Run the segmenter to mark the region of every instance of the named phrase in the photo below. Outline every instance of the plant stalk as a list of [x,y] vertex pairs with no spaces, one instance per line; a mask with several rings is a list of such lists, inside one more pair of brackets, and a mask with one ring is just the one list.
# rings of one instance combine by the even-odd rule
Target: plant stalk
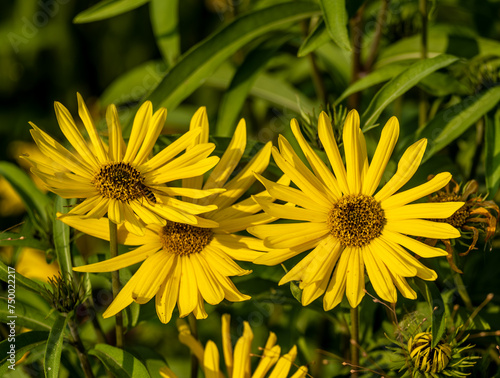
[[[421,56],[422,61],[428,58],[428,32],[427,28],[428,14],[428,7],[427,0],[419,0],[419,10],[421,18],[422,24],[422,30],[420,44]],[[421,128],[426,124],[427,120],[428,106],[426,93],[421,89],[420,91],[419,108],[419,128]]]
[[79,335],[77,326],[72,319],[68,319],[68,326],[70,330],[80,363],[86,378],[94,378],[94,374],[93,374],[89,360],[82,342]]
[[[365,5],[362,5],[359,9],[355,16],[351,20],[352,52],[351,75],[351,84],[357,81],[360,77],[362,73],[363,69],[361,61],[361,55],[363,35],[363,29],[362,24],[363,20],[363,16]],[[359,107],[361,100],[361,92],[356,92],[351,95],[348,100],[348,104],[351,109],[356,109]]]
[[359,307],[354,307],[356,308],[351,308],[350,312],[351,318],[351,329],[350,342],[351,360],[351,364],[353,368],[351,371],[351,378],[358,378],[357,368],[359,367],[359,347],[358,349],[359,343]]
[[[110,243],[110,258],[118,257],[117,225],[110,220],[109,219]],[[123,317],[121,311],[116,314],[115,322],[116,321],[115,329],[116,333],[116,347],[121,348],[123,347]],[[119,271],[111,271],[112,281],[112,285],[113,299],[115,299],[120,291],[121,287],[119,276]]]
[[[191,378],[197,378],[198,374],[199,363],[197,358],[195,354],[191,352]],[[188,317],[189,324],[191,332],[191,335],[196,339],[198,339],[197,324],[195,316],[191,313]]]
[[377,57],[383,30],[387,17],[387,12],[389,4],[389,0],[383,0],[377,19],[377,23],[374,35],[367,58],[365,64],[365,68],[364,66],[366,72],[370,72],[372,68],[376,58]]

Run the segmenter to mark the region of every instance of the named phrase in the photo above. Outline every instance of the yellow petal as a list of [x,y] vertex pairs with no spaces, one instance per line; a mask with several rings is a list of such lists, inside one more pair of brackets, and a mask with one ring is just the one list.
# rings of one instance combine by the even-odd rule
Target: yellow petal
[[83,99],[79,93],[77,93],[79,115],[83,122],[91,141],[92,145],[94,149],[94,152],[97,157],[99,163],[102,164],[108,161],[108,157],[106,153],[103,145],[96,128],[85,103]]
[[172,165],[170,169],[166,170],[163,172],[148,176],[148,180],[146,180],[146,185],[160,185],[174,180],[187,178],[191,177],[195,177],[203,174],[215,166],[218,162],[219,158],[215,156],[210,156],[212,157],[205,158],[193,164],[185,166],[176,166]]
[[397,295],[396,290],[388,269],[383,261],[379,258],[378,258],[376,253],[371,251],[371,245],[368,245],[363,248],[363,257],[368,275],[373,286],[377,294],[384,300],[395,304],[397,300]]
[[217,347],[213,341],[209,340],[206,345],[205,350],[203,364],[203,368],[206,378],[219,378],[220,371],[219,368],[219,353]]
[[381,260],[387,266],[390,271],[395,273],[404,277],[412,277],[418,274],[414,264],[415,258],[405,251],[399,248],[395,250],[391,247],[392,243],[388,245],[383,233],[382,236],[372,241],[369,246],[372,253],[377,260]]
[[178,256],[174,256],[174,260],[172,263],[172,270],[170,274],[163,283],[158,292],[155,298],[157,315],[162,323],[168,323],[171,319],[173,310],[178,299],[180,280],[182,270],[180,261]]
[[419,219],[404,219],[393,222],[388,222],[384,228],[390,231],[401,233],[414,236],[437,239],[444,239],[460,237],[460,232],[450,224]]
[[264,240],[264,244],[272,248],[292,248],[316,239],[321,239],[330,232],[326,224],[327,223],[300,222],[302,223],[278,224],[254,226],[247,229],[249,233]]
[[399,124],[396,117],[391,117],[382,130],[381,137],[365,178],[364,177],[362,193],[369,196],[373,194],[377,188],[396,144],[399,134]]
[[212,203],[216,205],[221,209],[231,206],[234,203],[246,192],[255,181],[254,173],[262,173],[267,167],[269,163],[271,147],[271,142],[269,142],[251,159],[239,173],[224,186],[226,191],[218,196]]
[[229,377],[232,377],[233,367],[233,353],[231,340],[230,327],[230,314],[222,314],[222,339],[224,359]]
[[332,126],[327,114],[323,111],[319,116],[318,127],[318,132],[319,138],[324,147],[336,178],[340,189],[344,194],[348,194],[349,190],[346,171],[333,133]]
[[274,204],[273,202],[260,199],[256,196],[252,196],[255,202],[257,202],[267,214],[274,216],[272,217],[296,220],[315,222],[325,222],[328,217],[328,212],[320,212],[308,209],[299,208],[287,205],[282,205]]
[[208,178],[203,188],[206,189],[219,188],[223,187],[227,180],[238,164],[244,152],[246,144],[246,124],[244,119],[241,119],[228,146],[221,159]]
[[317,278],[313,280],[309,280],[309,283],[303,288],[301,300],[303,306],[307,306],[320,296],[324,294],[330,280],[334,268],[340,254],[331,253],[333,254],[328,255],[326,260],[317,272]]
[[385,216],[388,221],[398,221],[402,219],[414,219],[418,218],[437,219],[445,219],[451,216],[464,205],[464,202],[444,202],[440,203],[424,203],[412,204],[386,210],[385,211]]
[[133,302],[132,293],[133,288],[137,282],[137,277],[134,275],[120,291],[119,293],[113,301],[103,314],[103,318],[107,318],[113,316],[117,313],[121,311]]
[[324,195],[324,186],[320,187],[313,182],[309,181],[312,175],[310,171],[306,178],[303,173],[286,160],[278,151],[274,146],[272,152],[273,158],[278,166],[297,186],[309,199],[310,202],[315,202],[322,206],[329,207],[332,202]]
[[209,264],[201,254],[193,254],[189,256],[196,276],[197,281],[198,289],[206,302],[210,304],[215,305],[221,302],[224,298],[224,293],[221,287],[218,285],[217,280],[213,274]]
[[179,315],[180,317],[184,317],[191,313],[196,306],[197,306],[198,290],[197,278],[190,260],[187,256],[180,256],[180,262],[182,267],[182,271],[180,279],[180,285],[178,301]]
[[383,201],[387,199],[391,196],[404,185],[406,184],[415,173],[419,166],[425,151],[427,143],[427,139],[421,139],[409,147],[404,153],[399,161],[397,171],[394,175],[375,196],[376,201]]
[[364,296],[364,264],[362,250],[359,248],[353,248],[350,258],[348,267],[347,276],[346,295],[348,299],[350,305],[353,309],[358,306]]
[[418,298],[416,293],[407,282],[404,278],[396,274],[389,272],[389,274],[393,277],[393,281],[395,285],[397,288],[405,298],[414,299]]
[[396,244],[399,244],[424,258],[429,258],[442,256],[446,256],[447,252],[442,249],[430,246],[417,240],[401,234],[397,232],[393,232],[388,229],[384,229],[381,238],[387,241],[390,241]]
[[323,213],[331,211],[331,203],[318,203],[311,200],[310,197],[305,194],[301,191],[287,186],[270,181],[259,175],[256,175],[257,179],[265,186],[269,194],[277,199],[292,203],[297,205],[306,209],[312,210]]
[[232,233],[239,232],[251,227],[268,223],[269,223],[278,219],[266,213],[257,214],[228,220],[219,221],[219,226],[216,232]]
[[32,123],[29,124],[34,128],[30,132],[41,153],[51,159],[57,164],[64,167],[68,170],[71,171],[80,176],[92,179],[95,170],[90,165],[78,158],[70,152],[59,143]]
[[343,130],[343,137],[345,156],[346,161],[347,179],[349,187],[349,194],[359,194],[361,190],[361,171],[363,162],[362,159],[362,155],[360,152],[360,147],[358,131],[359,127],[359,116],[356,110],[351,110],[345,119]]
[[155,296],[172,269],[172,265],[175,260],[173,254],[166,253],[162,251],[163,252],[157,253],[146,260],[135,274],[140,277],[132,292],[132,296],[135,301],[140,304],[146,303]]
[[292,131],[300,146],[304,154],[315,174],[332,193],[334,198],[338,198],[342,196],[342,193],[336,179],[330,170],[326,167],[325,163],[321,160],[304,138],[300,130],[298,122],[293,118],[291,121],[291,127]]
[[319,178],[315,176],[303,162],[295,152],[293,148],[287,140],[286,138],[280,135],[278,139],[279,149],[281,155],[291,166],[295,168],[300,175],[309,183],[321,191],[321,193],[331,201],[339,197],[339,195],[334,194]]
[[146,134],[152,117],[152,103],[149,101],[145,101],[138,110],[134,118],[131,134],[129,139],[128,144],[123,161],[129,163],[133,161],[142,145]]
[[156,111],[147,127],[147,132],[142,143],[140,148],[132,163],[135,166],[140,166],[148,157],[153,149],[158,137],[162,130],[167,116],[167,112],[165,108],[161,108]]
[[200,253],[205,260],[205,261],[209,262],[211,267],[218,272],[224,276],[239,276],[248,274],[252,271],[245,270],[241,268],[222,250],[218,248],[211,245],[207,245]]
[[69,111],[59,102],[55,102],[54,104],[56,116],[61,130],[68,140],[83,159],[88,164],[97,170],[99,168],[99,164],[91,150],[89,148],[85,140],[78,129]]
[[160,243],[152,245],[148,244],[137,248],[134,250],[101,262],[73,268],[74,271],[83,272],[111,272],[130,266],[147,259],[155,254],[161,247]]
[[160,368],[160,371],[159,371],[162,378],[177,378],[177,377],[174,372],[167,367],[168,366],[164,366]]
[[336,267],[334,270],[333,274],[323,299],[323,306],[325,311],[329,311],[336,306],[341,302],[345,292],[347,276],[347,272],[350,259],[352,251],[352,248],[347,248],[342,251],[340,258]]
[[177,319],[177,326],[179,333],[178,337],[180,342],[187,346],[196,357],[201,364],[204,360],[204,355],[205,351],[201,343],[195,338],[194,338],[186,321],[182,319]]
[[[139,167],[141,172],[145,173],[152,172],[163,166],[168,162],[175,157],[189,146],[197,137],[200,133],[202,129],[195,129],[189,131],[184,134],[179,138],[173,142],[152,158],[144,163]],[[130,140],[129,145],[130,147]]]
[[122,160],[126,147],[122,135],[122,130],[120,124],[118,113],[115,105],[113,104],[108,106],[106,114],[106,119],[108,127],[109,142],[109,149],[108,153],[110,160],[118,162]]
[[239,338],[236,344],[234,352],[234,363],[233,374],[232,378],[245,378],[250,371],[250,359],[251,345],[253,338],[253,334],[249,325],[245,320],[244,325],[244,331],[243,336]]
[[281,351],[281,347],[279,345],[275,345],[271,347],[266,347],[264,350],[264,356],[260,359],[259,364],[253,373],[252,378],[264,378],[269,370],[273,367],[278,360],[280,356]]
[[269,378],[280,378],[287,377],[290,370],[292,364],[296,357],[297,353],[297,349],[295,344],[286,355],[280,357],[273,370],[269,376]]

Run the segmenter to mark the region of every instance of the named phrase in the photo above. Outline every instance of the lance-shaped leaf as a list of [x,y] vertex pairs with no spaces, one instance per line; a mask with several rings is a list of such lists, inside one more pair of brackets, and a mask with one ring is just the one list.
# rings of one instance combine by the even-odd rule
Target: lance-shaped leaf
[[150,378],[148,371],[141,361],[125,350],[105,344],[97,344],[94,349],[91,350],[87,353],[98,358],[115,377],[122,378]]
[[151,0],[150,5],[150,14],[153,30],[158,47],[164,60],[170,65],[172,65],[180,55],[180,36],[178,28],[179,19],[178,14],[178,0]]
[[303,57],[314,51],[326,43],[331,39],[325,24],[322,19],[315,27],[311,33],[307,37],[301,45],[297,54],[298,57]]
[[500,110],[497,110],[493,119],[487,118],[486,126],[485,145],[486,143],[485,160],[485,169],[486,183],[490,198],[494,198],[495,195],[500,185]]
[[12,366],[10,361],[11,355],[15,355],[15,361],[19,361],[25,353],[45,343],[49,335],[49,332],[39,331],[32,331],[24,333],[15,336],[15,349],[11,348],[13,341],[8,338],[0,342],[0,376],[4,376],[13,370],[8,367]]
[[134,9],[148,2],[150,0],[104,0],[81,12],[74,18],[73,23],[85,23],[97,21],[109,18],[125,13]]
[[59,377],[59,371],[61,363],[61,355],[63,344],[63,337],[67,322],[67,317],[59,314],[54,323],[50,332],[47,342],[44,363],[45,377],[50,378],[54,377],[55,378]]
[[348,17],[345,2],[345,0],[320,0],[320,4],[322,9],[323,15],[329,35],[336,44],[344,50],[351,51],[351,49],[347,27]]
[[439,112],[417,135],[418,138],[428,138],[429,142],[423,160],[426,161],[437,152],[448,145],[462,134],[484,115],[496,106],[500,101],[500,87],[493,87],[479,94],[465,98],[461,102]]
[[[195,46],[179,59],[147,99],[152,101],[154,108],[162,106],[166,107],[170,110],[175,107],[201,85],[206,78],[213,73],[220,64],[242,47],[256,38],[266,33],[302,19],[319,14],[319,9],[313,2],[294,1],[275,5],[246,14],[242,15],[220,30]],[[131,118],[127,125],[129,129],[131,125]]]
[[441,68],[445,67],[458,60],[458,58],[450,55],[441,55],[434,58],[418,61],[414,63],[408,68],[395,77],[381,88],[374,97],[366,110],[362,116],[363,131],[370,129],[385,108],[397,98],[414,86],[425,77]]

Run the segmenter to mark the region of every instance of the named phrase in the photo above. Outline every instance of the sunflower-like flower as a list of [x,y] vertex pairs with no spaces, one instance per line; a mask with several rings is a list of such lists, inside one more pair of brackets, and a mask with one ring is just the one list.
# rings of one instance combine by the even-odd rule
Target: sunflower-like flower
[[249,227],[248,232],[264,240],[265,246],[278,249],[256,259],[253,263],[269,265],[278,264],[304,251],[314,249],[281,279],[280,285],[298,279],[302,293],[302,304],[307,305],[323,294],[324,310],[330,310],[340,303],[345,293],[352,308],[357,307],[364,295],[365,269],[376,292],[382,299],[394,303],[397,299],[397,289],[407,298],[416,299],[416,294],[404,278],[417,276],[425,280],[436,280],[437,274],[412,256],[406,249],[426,258],[446,255],[445,251],[427,245],[409,236],[446,235],[445,239],[459,237],[461,233],[449,224],[432,222],[428,218],[447,218],[464,204],[460,202],[409,204],[445,186],[451,178],[450,173],[441,173],[428,182],[414,188],[395,194],[416,173],[426,146],[426,139],[419,140],[407,149],[399,162],[397,173],[375,194],[399,135],[399,125],[395,116],[389,120],[383,130],[373,158],[369,165],[364,137],[359,125],[359,117],[357,111],[351,111],[346,118],[343,130],[343,139],[346,161],[345,168],[333,134],[330,121],[324,112],[320,114],[318,126],[319,137],[333,170],[333,174],[304,139],[296,120],[291,121],[292,131],[313,171],[306,167],[283,136],[279,137],[279,149],[273,148],[273,158],[282,171],[297,185],[298,189],[278,184],[259,176],[270,195],[288,204],[282,205],[254,197],[267,214],[296,222]]
[[[203,303],[217,304],[226,299],[233,302],[246,300],[250,297],[239,292],[229,277],[245,275],[251,272],[238,266],[233,260],[251,261],[262,254],[261,250],[266,250],[261,241],[252,237],[234,234],[252,225],[268,222],[276,219],[263,213],[257,214],[261,209],[251,198],[235,203],[255,181],[254,172],[262,173],[269,163],[271,146],[269,142],[232,179],[228,180],[241,158],[246,147],[246,126],[242,119],[220,162],[204,183],[203,175],[183,182],[199,193],[202,188],[224,188],[224,192],[209,200],[219,208],[204,215],[206,220],[219,225],[211,228],[194,226],[168,220],[165,226],[154,224],[147,225],[142,236],[135,236],[122,227],[118,227],[118,241],[122,244],[140,246],[134,250],[103,262],[75,268],[77,272],[111,272],[144,261],[141,266],[120,292],[103,316],[108,317],[113,316],[134,301],[143,305],[156,295],[156,309],[160,320],[165,323],[169,322],[177,302],[180,318],[192,313],[198,318],[207,318]],[[103,239],[110,240],[105,219],[97,220],[66,217],[61,221],[83,232]],[[208,139],[208,120],[205,108],[200,108],[193,117],[191,129],[199,128],[201,144]],[[190,205],[209,210],[214,208],[200,204],[200,200],[194,200]],[[189,146],[187,154],[197,150],[197,144]],[[192,142],[200,144],[200,139]],[[263,192],[259,197],[266,196]]]
[[[453,180],[454,188],[450,189],[450,182],[445,186],[444,190],[439,191],[429,198],[429,202],[446,202],[450,201],[465,202],[464,205],[448,218],[439,220],[439,221],[448,223],[462,231],[462,237],[458,241],[465,244],[461,239],[472,239],[466,251],[459,253],[459,256],[466,256],[475,246],[479,238],[479,230],[483,231],[485,244],[494,236],[500,215],[500,210],[497,204],[493,201],[485,200],[483,196],[476,194],[479,186],[476,180],[469,181],[462,187]],[[445,246],[448,254],[447,258],[451,268],[458,273],[463,273],[456,265],[453,260],[453,254],[452,241],[449,239],[440,239]],[[437,245],[438,239],[427,239],[426,243],[432,246]]]
[[64,198],[80,198],[85,200],[71,209],[68,214],[84,216],[88,218],[100,218],[106,215],[115,224],[125,223],[129,230],[142,235],[143,224],[152,224],[165,225],[165,220],[196,225],[203,227],[215,225],[196,216],[199,212],[199,207],[178,200],[173,197],[179,195],[194,198],[198,198],[210,195],[214,192],[172,187],[164,185],[174,180],[197,176],[204,173],[215,166],[219,160],[216,156],[208,157],[215,147],[212,143],[198,144],[187,153],[179,155],[201,131],[197,129],[185,134],[156,155],[150,158],[151,152],[162,129],[166,118],[166,109],[161,108],[153,114],[151,101],[145,102],[138,111],[135,117],[130,138],[127,145],[124,141],[116,107],[111,104],[107,109],[108,145],[101,139],[82,97],[78,94],[78,102],[79,114],[90,140],[86,140],[80,131],[70,113],[62,104],[55,102],[55,112],[61,130],[75,151],[71,152],[31,122],[33,139],[47,159],[25,156],[32,164],[32,172],[42,180],[48,189]]
[[[251,364],[251,356],[258,356],[251,353],[251,346],[253,338],[253,333],[249,324],[245,320],[243,334],[238,340],[235,346],[234,352],[231,344],[230,323],[230,315],[225,313],[222,317],[222,344],[224,359],[228,378],[250,377],[257,378],[264,378],[270,370],[269,377],[278,378],[287,378],[297,355],[297,349],[294,345],[287,354],[281,356],[281,347],[276,344],[278,337],[271,331],[264,348],[258,348],[262,350],[262,355],[258,365],[252,373]],[[224,377],[219,364],[219,351],[215,343],[209,340],[204,349],[200,342],[192,336],[189,327],[185,321],[178,320],[179,340],[189,348],[199,361],[206,377]],[[291,378],[306,378],[308,370],[306,366],[299,366]],[[162,367],[160,371],[161,376],[167,378],[178,378],[168,367]]]

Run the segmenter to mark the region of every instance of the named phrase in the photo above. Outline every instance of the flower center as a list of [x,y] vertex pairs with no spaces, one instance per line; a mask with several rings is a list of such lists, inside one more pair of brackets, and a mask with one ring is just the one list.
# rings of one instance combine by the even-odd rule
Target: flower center
[[163,249],[168,252],[180,255],[187,255],[201,252],[205,246],[209,244],[213,237],[213,233],[211,229],[207,228],[203,228],[185,224],[169,221],[167,223],[162,229],[160,233],[160,239]]
[[334,205],[328,216],[327,223],[330,229],[330,233],[339,240],[342,246],[361,247],[368,244],[374,239],[380,236],[386,221],[384,212],[379,203],[373,197],[360,194],[361,195],[346,195],[340,198]]
[[440,340],[434,349],[431,346],[432,340],[432,336],[430,332],[425,332],[416,335],[414,339],[410,338],[408,345],[408,350],[410,353],[410,357],[418,370],[426,372],[438,373],[444,370],[448,364],[452,356],[452,349],[450,345]]
[[[116,199],[125,202],[132,201],[139,198],[146,197],[147,199],[154,198],[154,194],[150,191],[148,187],[143,183],[144,179],[138,170],[137,170],[129,164],[121,162],[112,162],[101,167],[99,171],[94,177],[92,182],[104,198]],[[156,202],[151,199],[151,202]]]
[[[470,206],[466,203],[452,215],[445,219],[431,219],[434,221],[447,223],[457,228],[461,228],[465,223],[469,216],[470,212]],[[460,197],[455,194],[441,193],[440,194],[431,199],[429,202],[457,202],[462,201]]]

